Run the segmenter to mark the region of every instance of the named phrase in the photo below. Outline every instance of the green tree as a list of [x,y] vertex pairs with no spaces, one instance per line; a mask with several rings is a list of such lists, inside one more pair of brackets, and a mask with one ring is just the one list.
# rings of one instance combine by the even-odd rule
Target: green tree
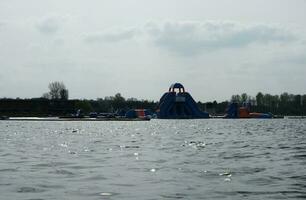
[[258,92],[256,96],[256,102],[258,107],[259,105],[259,107],[263,106],[263,99],[264,95],[260,92]]
[[248,100],[248,95],[246,93],[242,93],[244,94],[241,94],[241,101],[243,102],[247,102]]
[[78,109],[80,109],[85,112],[89,112],[93,111],[93,109],[89,101],[87,100],[80,100],[75,102],[75,107]]
[[115,95],[113,99],[113,103],[114,109],[118,110],[119,109],[123,108],[125,103],[125,98],[120,95],[122,94],[119,93],[115,94]]
[[239,94],[235,95],[232,95],[231,100],[231,102],[241,103],[241,98]]
[[67,89],[61,89],[60,92],[60,99],[63,100],[67,100],[69,96],[68,91]]

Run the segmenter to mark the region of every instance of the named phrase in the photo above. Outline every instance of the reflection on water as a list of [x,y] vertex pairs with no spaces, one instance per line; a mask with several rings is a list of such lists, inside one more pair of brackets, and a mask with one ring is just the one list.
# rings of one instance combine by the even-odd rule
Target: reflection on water
[[284,119],[272,120],[221,120],[152,120],[148,122],[24,122],[0,121],[0,199],[136,199],[289,199],[301,199],[306,198],[306,125],[305,120],[288,120]]

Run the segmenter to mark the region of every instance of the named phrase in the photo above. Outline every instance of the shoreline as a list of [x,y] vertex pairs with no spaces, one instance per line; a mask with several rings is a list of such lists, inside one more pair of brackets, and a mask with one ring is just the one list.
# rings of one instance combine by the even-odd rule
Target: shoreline
[[0,120],[2,121],[150,121],[150,118],[69,118],[51,117],[44,117],[46,118],[40,117],[13,117],[4,119]]

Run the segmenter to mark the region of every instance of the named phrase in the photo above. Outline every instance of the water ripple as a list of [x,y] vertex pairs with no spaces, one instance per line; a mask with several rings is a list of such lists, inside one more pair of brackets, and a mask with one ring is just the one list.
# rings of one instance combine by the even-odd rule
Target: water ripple
[[42,189],[31,187],[22,187],[18,189],[17,192],[20,193],[40,193],[45,191],[46,190]]
[[102,199],[249,199],[304,199],[306,195],[306,172],[305,168],[306,160],[306,126],[305,120],[236,120],[210,119],[208,120],[152,120],[148,123],[138,122],[38,122],[10,122],[0,121],[0,187],[1,197],[12,197],[7,199],[87,199],[91,200]]

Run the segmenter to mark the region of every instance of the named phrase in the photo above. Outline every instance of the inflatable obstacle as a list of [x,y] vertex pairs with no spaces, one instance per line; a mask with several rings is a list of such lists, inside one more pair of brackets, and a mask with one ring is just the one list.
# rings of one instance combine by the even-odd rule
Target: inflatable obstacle
[[129,119],[135,118],[144,119],[149,119],[151,118],[153,114],[152,114],[151,110],[147,109],[131,109],[126,112],[125,117]]
[[238,103],[233,102],[231,103],[230,103],[226,111],[225,118],[271,118],[274,116],[270,113],[264,113],[250,112],[250,104],[246,103],[243,104],[243,106],[239,107]]
[[170,85],[169,91],[164,94],[161,98],[159,102],[157,113],[157,117],[163,119],[188,119],[205,118],[209,118],[209,114],[206,112],[204,112],[199,109],[197,104],[190,94],[186,92],[182,84],[178,83],[177,83]]

